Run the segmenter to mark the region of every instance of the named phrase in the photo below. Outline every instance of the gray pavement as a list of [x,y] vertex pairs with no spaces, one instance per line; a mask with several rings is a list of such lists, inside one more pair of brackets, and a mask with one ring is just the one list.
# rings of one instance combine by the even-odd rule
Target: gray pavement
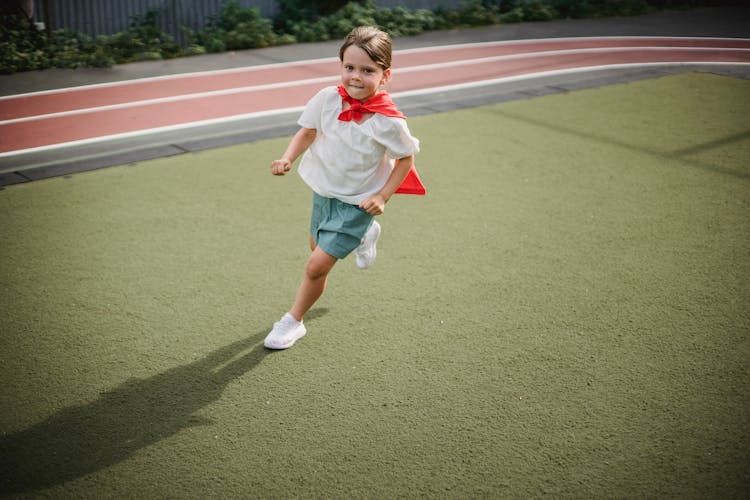
[[[94,169],[291,134],[296,128],[295,113],[271,118],[241,120],[227,124],[189,128],[184,130],[25,154],[0,158],[0,186]],[[645,16],[510,24],[474,29],[434,32],[394,39],[394,49],[401,49],[486,41],[585,36],[688,36],[750,38],[750,7],[712,7],[650,14]],[[335,56],[340,41],[301,44],[178,59],[127,64],[105,69],[51,70],[0,76],[0,95],[6,95],[155,76],[284,62]],[[466,91],[442,92],[405,98],[397,102],[406,115],[412,116],[598,86],[692,70],[716,72],[750,79],[750,68],[685,65],[600,71],[533,79],[481,87]]]

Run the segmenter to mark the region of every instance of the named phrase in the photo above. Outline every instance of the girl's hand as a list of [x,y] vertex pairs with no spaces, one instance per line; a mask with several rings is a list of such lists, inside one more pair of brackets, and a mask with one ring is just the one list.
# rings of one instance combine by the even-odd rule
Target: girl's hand
[[284,159],[280,159],[272,162],[271,167],[271,172],[273,175],[282,176],[291,169],[292,163],[288,160]]
[[376,194],[364,200],[359,206],[361,208],[368,214],[374,216],[381,215],[384,211],[386,201],[382,195]]

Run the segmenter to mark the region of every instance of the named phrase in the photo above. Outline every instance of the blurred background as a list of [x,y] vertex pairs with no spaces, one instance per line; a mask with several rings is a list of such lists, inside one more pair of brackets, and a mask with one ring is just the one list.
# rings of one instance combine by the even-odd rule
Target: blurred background
[[416,35],[424,32],[487,25],[558,19],[641,15],[665,9],[679,9],[708,5],[740,3],[692,0],[358,0],[113,0],[106,2],[95,0],[4,0],[0,5],[2,24],[0,31],[0,73],[52,68],[103,67],[137,61],[168,59],[182,56],[257,48],[294,43],[340,39],[354,27],[360,25],[377,25],[385,29],[394,37]]

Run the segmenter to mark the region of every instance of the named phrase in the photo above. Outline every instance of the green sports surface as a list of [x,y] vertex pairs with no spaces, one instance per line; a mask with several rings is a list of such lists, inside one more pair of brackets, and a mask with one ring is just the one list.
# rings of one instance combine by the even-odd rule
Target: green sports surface
[[0,192],[0,494],[21,497],[88,498],[743,498],[750,488],[750,81],[705,73],[682,74],[414,118],[409,127],[423,144],[417,162],[428,196],[394,196],[380,220],[383,230],[374,267],[358,271],[351,256],[335,266],[326,293],[306,319],[308,335],[286,352],[266,351],[261,340],[291,304],[306,258],[310,192],[297,175],[271,176],[267,165],[284,151],[288,137],[205,151],[8,187]]

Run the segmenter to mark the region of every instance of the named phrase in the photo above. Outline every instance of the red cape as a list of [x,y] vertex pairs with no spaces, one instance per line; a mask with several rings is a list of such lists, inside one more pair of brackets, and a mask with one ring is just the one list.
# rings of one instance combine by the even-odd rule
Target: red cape
[[[401,113],[391,99],[387,92],[380,92],[366,101],[362,102],[349,96],[344,87],[340,84],[337,89],[340,96],[348,103],[350,107],[340,113],[338,119],[343,121],[360,120],[364,112],[377,113],[382,114],[386,116],[406,119],[406,116]],[[413,164],[406,177],[394,194],[407,194],[426,195],[426,190],[418,174]]]

